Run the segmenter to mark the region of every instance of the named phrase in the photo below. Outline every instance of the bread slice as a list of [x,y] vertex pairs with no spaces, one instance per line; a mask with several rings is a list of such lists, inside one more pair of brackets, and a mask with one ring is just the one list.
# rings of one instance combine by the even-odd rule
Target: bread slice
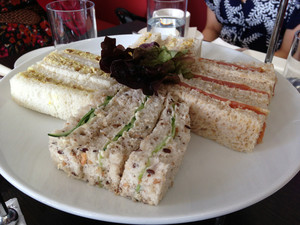
[[88,105],[94,105],[102,101],[105,94],[106,89],[110,90],[113,95],[121,86],[107,74],[100,70],[98,60],[99,56],[89,53],[77,50],[68,49],[63,51],[56,51],[48,55],[41,61],[28,68],[27,71],[21,72],[14,76],[10,81],[12,98],[19,104],[24,107],[43,113],[65,120],[72,116],[75,116],[81,107]]
[[[165,96],[164,91],[156,96],[148,97],[142,94],[142,90],[136,90],[123,88],[104,106],[102,105],[94,111],[94,116],[88,122],[74,130],[72,133],[67,136],[49,138],[49,149],[52,157],[58,168],[64,171],[69,175],[79,179],[83,179],[93,185],[99,185],[114,192],[118,192],[119,183],[123,172],[124,165],[131,152],[138,149],[140,143],[147,135],[151,133],[161,113]],[[78,122],[81,118],[76,118],[68,122],[63,130],[59,130],[54,132],[59,134],[72,129]]]
[[261,108],[240,102],[234,101],[209,93],[191,85],[182,82],[178,85],[169,89],[172,92],[179,97],[190,106],[191,126],[192,132],[199,135],[213,140],[227,147],[238,151],[247,152],[251,152],[257,144],[261,142],[264,134],[266,119],[269,113],[268,109]]
[[270,102],[271,96],[266,92],[255,89],[243,84],[226,81],[221,80],[207,76],[210,74],[202,75],[199,74],[194,76],[192,79],[186,79],[181,77],[181,81],[184,83],[202,90],[206,92],[222,98],[226,98],[226,99],[244,103],[250,105],[267,109]]
[[221,80],[243,84],[255,89],[263,91],[267,93],[271,96],[273,96],[275,87],[277,80],[275,73],[273,64],[269,63],[261,63],[257,62],[247,63],[231,63],[224,61],[207,59],[203,58],[199,58],[193,69],[194,73],[202,75],[207,74],[211,77]]
[[189,108],[185,103],[179,102],[169,94],[164,106],[164,109],[158,122],[152,133],[142,141],[138,150],[131,153],[129,158],[126,163],[120,186],[120,195],[131,199],[135,201],[140,201],[152,205],[157,205],[166,193],[169,187],[171,187],[174,181],[175,176],[180,166],[187,148],[190,138],[190,127]]

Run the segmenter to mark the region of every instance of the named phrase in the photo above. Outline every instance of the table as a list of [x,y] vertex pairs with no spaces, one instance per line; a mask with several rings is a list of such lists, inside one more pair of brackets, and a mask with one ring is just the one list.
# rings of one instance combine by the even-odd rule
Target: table
[[[275,225],[291,225],[300,224],[300,171],[290,182],[281,189],[269,197],[251,206],[233,213],[221,217],[189,223],[188,224],[210,225],[214,224],[217,225],[233,225],[237,224],[248,225],[266,225],[270,224]],[[69,224],[76,225],[87,224],[91,225],[96,224],[113,224],[106,222],[93,220],[73,215],[53,208],[43,204],[32,198],[26,195],[17,189],[8,182],[0,175],[0,191],[5,201],[12,198],[16,197],[18,200],[26,221],[28,225],[48,225],[46,224],[65,225]],[[121,25],[101,31],[99,31],[98,36],[121,34],[129,34],[133,32],[136,32],[145,26],[145,23],[139,21],[135,21],[130,23]],[[0,63],[12,69],[15,61],[21,55],[16,55],[3,59],[0,58]]]

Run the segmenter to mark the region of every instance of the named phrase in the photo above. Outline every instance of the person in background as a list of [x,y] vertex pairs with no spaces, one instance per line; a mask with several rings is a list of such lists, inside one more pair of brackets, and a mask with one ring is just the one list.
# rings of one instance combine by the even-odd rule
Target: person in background
[[[228,43],[244,48],[255,50],[262,52],[267,52],[268,47],[273,30],[277,15],[278,9],[280,5],[280,0],[209,0],[205,0],[207,5],[207,20],[206,25],[203,31],[204,40],[208,41],[212,41],[219,37]],[[283,24],[275,52],[275,55],[283,58],[287,58],[295,32],[300,29],[300,0],[289,0]]]

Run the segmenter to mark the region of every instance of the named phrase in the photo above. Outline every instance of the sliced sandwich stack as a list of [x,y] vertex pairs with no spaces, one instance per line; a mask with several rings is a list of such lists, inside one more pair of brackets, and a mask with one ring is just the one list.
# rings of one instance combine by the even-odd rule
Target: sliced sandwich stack
[[261,142],[263,138],[266,125],[266,120],[269,113],[268,106],[273,95],[276,79],[274,69],[272,64],[264,64],[260,63],[244,64],[240,63],[236,64],[219,61],[200,58],[194,68],[194,76],[191,80],[182,78],[180,84],[175,88],[170,86],[170,91],[177,95],[184,101],[190,105],[190,111],[192,131],[199,135],[213,140],[225,146],[238,151],[251,152],[257,144]]
[[[86,181],[93,185],[98,185],[115,193],[139,201],[153,205],[157,205],[173,182],[176,173],[181,163],[190,138],[190,124],[188,107],[185,103],[177,101],[173,96],[162,91],[155,96],[145,96],[141,90],[122,88],[116,95],[110,96],[99,106],[81,117],[70,120],[65,128],[50,135],[49,148],[52,157],[59,169],[63,170],[69,175]],[[88,118],[85,123],[80,122],[83,118]]]
[[119,87],[118,83],[99,68],[99,64],[100,56],[96,55],[90,53],[72,49],[68,49],[63,51],[55,51],[46,56],[43,60],[33,65],[23,72],[19,73],[10,80],[12,98],[19,104],[30,109],[56,117],[65,120],[71,116],[75,116],[78,110],[87,105],[94,105],[104,97],[102,91],[109,89],[113,94]]

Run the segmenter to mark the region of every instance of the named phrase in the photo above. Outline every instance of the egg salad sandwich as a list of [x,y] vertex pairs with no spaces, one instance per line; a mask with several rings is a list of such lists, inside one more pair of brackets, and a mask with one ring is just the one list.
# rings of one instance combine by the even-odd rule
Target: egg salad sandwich
[[67,49],[60,51],[55,51],[46,56],[44,59],[31,66],[26,70],[15,75],[10,81],[11,91],[11,95],[14,101],[24,107],[65,120],[71,116],[75,116],[79,109],[89,104],[93,105],[105,98],[103,91],[109,89],[113,95],[119,88],[118,84],[114,79],[110,78],[109,74],[105,73],[100,69],[99,64],[100,56],[74,49]]

